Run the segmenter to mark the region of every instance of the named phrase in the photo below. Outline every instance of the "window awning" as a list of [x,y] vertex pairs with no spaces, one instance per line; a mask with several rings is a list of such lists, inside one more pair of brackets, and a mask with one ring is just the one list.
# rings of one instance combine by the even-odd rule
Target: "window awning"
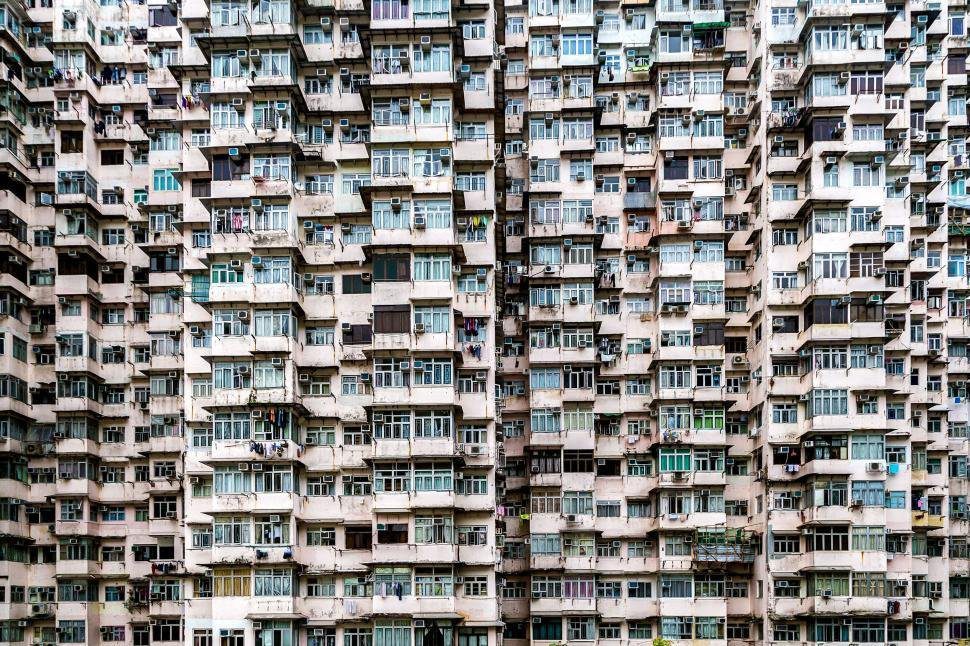
[[693,31],[706,31],[720,29],[724,29],[730,27],[730,23],[725,21],[719,21],[717,22],[707,22],[695,23],[691,26]]

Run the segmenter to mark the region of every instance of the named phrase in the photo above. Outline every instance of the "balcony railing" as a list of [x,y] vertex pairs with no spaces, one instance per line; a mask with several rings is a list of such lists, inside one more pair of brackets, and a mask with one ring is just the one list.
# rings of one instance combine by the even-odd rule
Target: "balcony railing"
[[643,209],[654,208],[656,205],[656,198],[654,193],[650,192],[626,192],[623,198],[623,206],[627,209]]

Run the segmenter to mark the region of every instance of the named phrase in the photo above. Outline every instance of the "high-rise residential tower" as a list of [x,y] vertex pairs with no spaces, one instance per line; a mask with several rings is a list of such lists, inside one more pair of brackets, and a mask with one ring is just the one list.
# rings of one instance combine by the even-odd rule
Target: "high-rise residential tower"
[[970,638],[969,364],[966,3],[806,0],[198,0],[148,4],[126,0],[0,0],[0,643],[239,646],[647,646],[659,637],[675,645],[954,644]]

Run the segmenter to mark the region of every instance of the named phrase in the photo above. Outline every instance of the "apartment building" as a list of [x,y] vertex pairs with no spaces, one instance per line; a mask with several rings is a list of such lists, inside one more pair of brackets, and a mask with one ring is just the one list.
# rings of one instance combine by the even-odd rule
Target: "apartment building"
[[455,646],[688,643],[935,643],[970,640],[967,258],[967,7],[955,2],[472,0],[283,0],[141,3],[124,0],[0,0],[0,643],[236,646]]
[[309,646],[400,644],[487,646],[499,640],[495,480],[502,453],[495,437],[496,214],[494,161],[496,100],[501,86],[495,41],[496,10],[486,2],[167,2],[62,2],[18,3],[0,4],[2,49],[2,330],[3,532],[1,642]]
[[931,2],[779,2],[534,0],[506,6],[505,131],[506,179],[504,336],[500,372],[506,467],[503,615],[505,640],[701,643],[940,643],[967,639],[966,395],[963,368],[966,340],[966,50],[965,7]]

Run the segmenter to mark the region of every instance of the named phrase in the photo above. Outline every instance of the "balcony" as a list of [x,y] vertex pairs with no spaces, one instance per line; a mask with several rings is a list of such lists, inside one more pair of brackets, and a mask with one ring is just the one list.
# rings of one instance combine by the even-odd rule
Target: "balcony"
[[287,513],[300,514],[303,508],[302,497],[295,494],[285,492],[267,493],[262,493],[233,495],[235,494],[217,495],[212,498],[211,507],[205,512],[214,514],[223,513]]
[[656,194],[652,192],[626,192],[623,196],[623,208],[629,210],[639,210],[654,209],[656,206]]
[[374,550],[373,564],[388,563],[393,564],[402,563],[446,565],[451,564],[460,566],[461,562],[458,557],[459,548],[455,545],[449,544],[382,544]]
[[415,71],[412,59],[406,53],[399,57],[377,57],[373,58],[371,83],[374,87],[403,85],[420,86],[446,85],[454,81],[454,74],[450,67],[446,70],[434,71],[421,71],[420,67]]
[[444,616],[449,617],[456,614],[456,605],[458,597],[453,596],[431,597],[418,597],[407,595],[402,597],[394,596],[390,590],[385,590],[383,595],[374,594],[373,601],[373,616],[400,616],[404,615],[419,616]]
[[394,458],[407,459],[412,456],[431,457],[453,457],[458,449],[453,438],[413,438],[409,440],[375,439],[373,457],[377,459],[387,459]]
[[773,602],[773,610],[779,617],[800,617],[822,615],[856,615],[877,616],[887,614],[888,605],[885,597],[850,597],[810,596],[803,598],[776,598]]
[[946,517],[942,515],[929,513],[921,511],[912,511],[912,527],[915,529],[920,528],[932,531],[933,530],[943,529],[946,525]]

